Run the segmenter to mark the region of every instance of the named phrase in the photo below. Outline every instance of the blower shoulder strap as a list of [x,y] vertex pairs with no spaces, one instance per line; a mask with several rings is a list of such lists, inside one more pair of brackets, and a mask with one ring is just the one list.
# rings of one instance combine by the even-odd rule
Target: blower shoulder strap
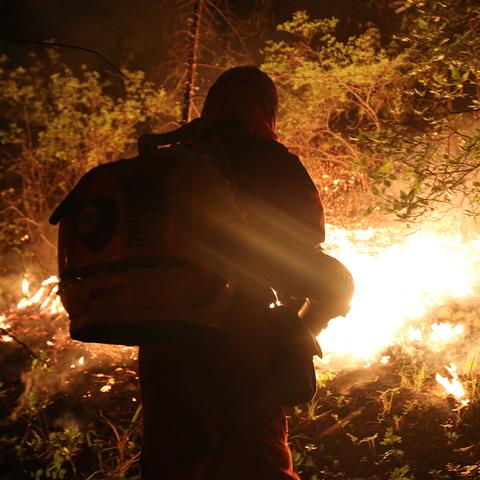
[[174,130],[162,133],[154,134],[144,134],[139,137],[138,144],[138,148],[140,155],[150,153],[163,146],[178,144],[190,144],[194,150],[208,154],[215,165],[219,168],[221,172],[228,180],[233,191],[236,191],[236,183],[234,174],[229,160],[216,129],[211,123],[207,122],[200,118],[198,118]]

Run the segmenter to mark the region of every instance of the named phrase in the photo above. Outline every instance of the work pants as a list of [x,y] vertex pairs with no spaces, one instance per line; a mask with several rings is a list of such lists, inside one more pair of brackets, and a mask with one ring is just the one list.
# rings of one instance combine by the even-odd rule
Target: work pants
[[139,368],[144,420],[144,436],[142,454],[142,480],[299,480],[293,470],[291,454],[287,442],[287,425],[269,369],[268,331],[263,326],[264,305],[249,305],[238,301],[231,314],[231,325],[228,331],[197,330],[165,345],[141,346],[139,356]]

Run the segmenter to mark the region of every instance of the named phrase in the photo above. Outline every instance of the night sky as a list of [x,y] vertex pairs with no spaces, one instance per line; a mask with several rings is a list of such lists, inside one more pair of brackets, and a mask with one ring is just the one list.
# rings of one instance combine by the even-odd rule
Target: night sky
[[[152,77],[161,76],[162,64],[166,61],[171,42],[167,35],[168,27],[176,8],[171,6],[174,1],[156,0],[7,0],[0,0],[0,38],[27,40],[54,40],[97,50],[115,63],[134,69],[143,69]],[[275,25],[289,18],[294,11],[303,9],[308,11],[311,16],[326,17],[334,16],[340,19],[338,34],[344,37],[358,32],[370,21],[380,26],[381,30],[388,36],[392,30],[392,16],[384,6],[387,0],[310,0],[290,1],[282,0],[270,2],[269,14],[259,35],[252,37],[248,42],[252,60],[256,62],[260,61],[259,51],[265,39],[277,36]],[[83,63],[96,68],[102,68],[101,61],[85,52],[63,50],[62,55],[64,61],[78,65]],[[19,45],[1,40],[0,51],[19,62],[23,61],[27,52],[35,47]],[[230,4],[238,16],[244,17],[254,4],[254,0],[231,0]]]

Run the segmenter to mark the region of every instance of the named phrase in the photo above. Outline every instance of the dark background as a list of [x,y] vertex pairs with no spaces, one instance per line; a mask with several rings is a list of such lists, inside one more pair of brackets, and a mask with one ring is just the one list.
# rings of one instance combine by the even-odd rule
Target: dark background
[[[151,79],[161,78],[172,46],[170,27],[175,20],[178,8],[174,1],[154,0],[0,0],[0,52],[5,53],[15,63],[26,62],[28,51],[42,48],[26,44],[17,44],[7,40],[49,40],[76,45],[96,50],[121,67],[144,70]],[[359,32],[371,23],[379,27],[385,39],[389,38],[395,29],[395,15],[387,0],[338,0],[332,1],[310,0],[258,2],[254,0],[230,0],[231,10],[239,20],[246,19],[254,9],[259,12],[256,32],[247,41],[251,62],[258,64],[261,60],[260,50],[267,38],[277,38],[282,35],[275,31],[276,25],[290,18],[294,11],[305,10],[313,17],[335,17],[340,19],[337,34],[340,39]],[[62,49],[62,58],[66,63],[76,65],[85,64],[94,68],[105,68],[103,62],[90,53]]]

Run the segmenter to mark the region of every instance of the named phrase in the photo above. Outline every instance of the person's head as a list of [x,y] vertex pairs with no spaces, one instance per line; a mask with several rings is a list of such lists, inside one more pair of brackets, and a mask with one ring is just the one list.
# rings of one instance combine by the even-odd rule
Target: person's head
[[245,132],[264,138],[276,138],[275,127],[278,104],[277,92],[273,82],[269,76],[256,67],[252,66],[240,66],[228,70],[221,74],[209,90],[202,111],[202,118],[208,121],[217,122],[235,120]]

